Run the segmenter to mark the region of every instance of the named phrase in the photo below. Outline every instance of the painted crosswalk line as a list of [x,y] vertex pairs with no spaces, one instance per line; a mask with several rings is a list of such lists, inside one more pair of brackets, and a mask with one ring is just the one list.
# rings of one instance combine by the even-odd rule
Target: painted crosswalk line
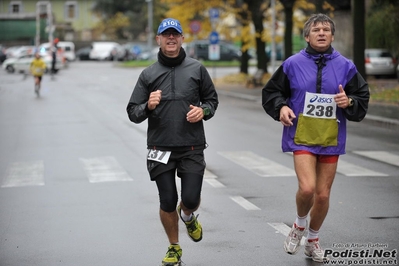
[[204,181],[206,182],[210,185],[215,188],[221,188],[225,187],[224,185],[217,180],[217,176],[213,173],[207,169],[205,169],[204,177]]
[[244,198],[240,196],[231,196],[230,198],[235,202],[245,209],[248,210],[260,210],[260,208],[255,205]]
[[[382,173],[371,170],[348,162],[343,159],[343,157],[340,157],[338,163],[337,168],[337,172],[343,175],[348,176],[389,176],[386,174]],[[292,153],[286,153],[292,155],[294,154]]]
[[111,156],[107,156],[105,157],[83,158],[79,159],[81,162],[86,173],[90,183],[108,182],[125,181],[134,181],[127,173],[119,164],[115,158]]
[[231,152],[219,152],[220,155],[247,169],[260,176],[264,177],[287,176],[295,176],[295,171],[290,168],[284,166],[266,158],[260,156],[250,151],[235,151]]
[[20,162],[16,162],[10,165],[7,171],[6,177],[1,187],[3,188],[12,187],[35,186],[41,186],[45,185],[44,178],[44,162],[39,160],[40,161]]
[[341,159],[339,159],[337,168],[337,172],[346,176],[389,176],[386,174],[378,172],[350,163],[347,162]]
[[353,151],[353,153],[372,159],[389,164],[396,166],[399,166],[399,155],[394,154],[384,151]]

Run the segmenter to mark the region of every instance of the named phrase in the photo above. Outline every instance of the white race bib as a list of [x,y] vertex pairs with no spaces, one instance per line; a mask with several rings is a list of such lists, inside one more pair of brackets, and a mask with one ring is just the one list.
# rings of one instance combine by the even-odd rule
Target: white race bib
[[317,118],[334,119],[336,118],[336,103],[334,100],[335,95],[331,94],[323,94],[306,92],[305,102],[304,106],[303,115],[305,116]]
[[148,149],[148,153],[147,158],[149,160],[160,162],[160,163],[167,164],[170,156],[171,155],[171,151],[163,151],[151,149]]

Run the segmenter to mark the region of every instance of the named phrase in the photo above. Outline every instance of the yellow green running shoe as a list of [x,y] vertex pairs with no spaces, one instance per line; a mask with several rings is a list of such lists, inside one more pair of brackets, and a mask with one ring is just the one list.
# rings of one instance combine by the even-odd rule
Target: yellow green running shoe
[[198,242],[202,240],[202,227],[197,218],[198,216],[199,215],[195,216],[193,212],[192,215],[192,219],[188,222],[186,222],[182,219],[181,214],[181,209],[180,204],[177,209],[179,215],[182,221],[185,223],[189,237],[195,242]]
[[182,250],[178,244],[174,244],[176,245],[170,245],[167,252],[165,257],[162,261],[162,266],[180,266],[181,264],[181,262]]

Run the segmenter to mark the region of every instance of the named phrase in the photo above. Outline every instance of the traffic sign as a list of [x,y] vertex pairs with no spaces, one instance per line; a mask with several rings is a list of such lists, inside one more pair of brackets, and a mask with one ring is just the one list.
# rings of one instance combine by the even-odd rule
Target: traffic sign
[[218,20],[219,18],[219,9],[215,8],[211,8],[210,10],[209,8],[209,14],[211,22],[213,20]]
[[219,42],[219,36],[217,32],[216,31],[212,31],[209,36],[209,43],[212,44],[218,44]]
[[220,46],[217,44],[211,44],[210,46],[209,44],[208,52],[209,56],[209,60],[220,60]]
[[196,33],[200,32],[201,28],[201,22],[196,20],[192,21],[191,21],[189,26],[191,31],[194,34],[198,34]]

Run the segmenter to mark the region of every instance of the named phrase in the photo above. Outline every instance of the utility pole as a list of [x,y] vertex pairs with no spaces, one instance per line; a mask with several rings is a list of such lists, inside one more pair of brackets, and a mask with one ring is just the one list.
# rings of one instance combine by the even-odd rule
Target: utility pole
[[36,30],[35,43],[35,47],[38,48],[40,44],[40,5],[38,1],[36,4]]
[[272,16],[272,33],[271,52],[271,73],[272,75],[275,71],[276,53],[276,45],[275,41],[276,31],[276,15],[275,4],[275,0],[271,0]]
[[52,7],[50,2],[48,2],[47,5],[47,12],[48,26],[48,30],[49,34],[48,39],[51,46],[52,49],[53,47],[53,33],[54,29],[53,22],[52,11]]
[[[46,5],[47,18],[47,22],[48,38],[49,41],[52,48],[53,39],[53,35],[54,29],[52,11],[52,7],[50,2],[49,1]],[[40,26],[41,26],[40,20],[41,10],[41,6],[44,4],[37,1],[36,6],[36,31],[35,42],[35,46],[37,49],[40,45],[40,30],[41,30]]]
[[148,44],[148,48],[150,52],[151,53],[153,45],[153,0],[146,0],[146,1],[148,4],[148,41],[147,39]]

